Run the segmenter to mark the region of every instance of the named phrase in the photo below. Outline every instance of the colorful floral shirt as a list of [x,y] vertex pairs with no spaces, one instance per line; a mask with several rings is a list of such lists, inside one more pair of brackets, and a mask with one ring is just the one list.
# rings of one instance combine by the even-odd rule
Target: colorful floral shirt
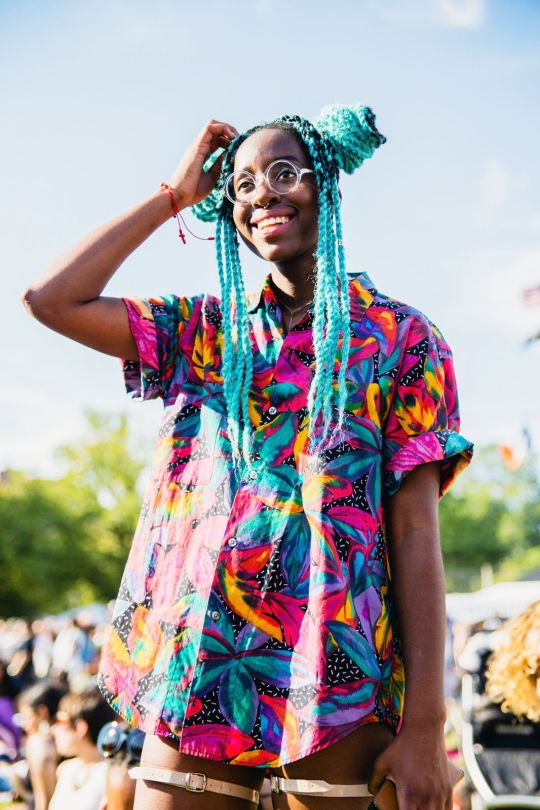
[[364,723],[382,722],[398,730],[404,702],[404,670],[393,605],[385,529],[385,504],[411,469],[425,462],[441,460],[441,495],[470,460],[472,445],[459,434],[458,402],[451,353],[439,330],[417,310],[377,292],[366,273],[350,276],[351,338],[345,429],[332,446],[314,456],[307,453],[307,395],[314,371],[311,311],[284,336],[280,308],[268,276],[261,291],[248,298],[254,372],[250,401],[254,453],[260,464],[252,477],[240,480],[234,475],[225,412],[222,371],[223,334],[220,301],[211,295],[124,300],[140,359],[123,363],[127,390],[138,399],[163,398],[164,409],[153,467],[101,662],[99,685],[105,697],[123,718],[147,732],[176,739],[181,752],[230,763],[265,767],[289,763],[331,744]]

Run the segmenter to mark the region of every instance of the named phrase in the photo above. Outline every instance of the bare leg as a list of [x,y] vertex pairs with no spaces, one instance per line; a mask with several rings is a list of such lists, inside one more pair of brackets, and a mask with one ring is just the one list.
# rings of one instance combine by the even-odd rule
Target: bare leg
[[[146,734],[141,760],[141,766],[151,766],[184,772],[190,771],[204,774],[208,777],[259,790],[263,781],[264,769],[241,766],[233,766],[202,758],[182,754],[177,749],[176,743],[163,737]],[[254,804],[244,800],[215,793],[192,793],[181,788],[144,780],[137,780],[133,810],[209,810],[254,810]]]
[[[331,784],[367,783],[370,777],[373,764],[378,755],[387,747],[394,738],[392,731],[386,725],[370,724],[360,728],[333,745],[279,769],[273,769],[271,773],[291,779],[307,778],[323,780]],[[274,810],[365,810],[370,802],[371,798],[329,798],[287,794],[273,794]]]

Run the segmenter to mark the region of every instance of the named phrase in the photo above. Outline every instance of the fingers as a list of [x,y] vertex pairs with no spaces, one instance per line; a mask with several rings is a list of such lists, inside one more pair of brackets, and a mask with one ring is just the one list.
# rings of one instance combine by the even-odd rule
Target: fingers
[[201,131],[200,136],[200,140],[206,144],[212,144],[226,146],[240,134],[235,127],[225,122],[213,120],[208,121]]
[[239,134],[238,130],[229,123],[212,119],[206,123],[195,140],[184,154],[171,179],[170,186],[177,191],[177,196],[182,203],[182,207],[188,207],[198,202],[208,195],[217,181],[220,173],[223,160],[223,156],[219,156],[207,173],[203,171],[203,166],[210,156],[220,147],[226,151],[232,142]]
[[221,171],[222,164],[225,156],[225,151],[218,156],[218,157],[209,169],[207,173],[211,176],[214,182],[217,182],[219,175]]
[[374,762],[371,775],[369,780],[368,787],[369,790],[372,795],[376,794],[385,780],[387,775],[387,767],[382,754]]
[[[201,131],[196,149],[201,156],[204,162],[220,147],[226,151],[232,142],[239,134],[238,130],[230,124],[223,122],[211,120],[205,125]],[[215,181],[217,181],[223,157],[222,159],[221,155],[208,172]]]
[[216,133],[221,133],[228,136],[232,139],[240,134],[237,129],[233,126],[227,123],[214,120],[211,120],[207,123],[205,128],[210,130]]

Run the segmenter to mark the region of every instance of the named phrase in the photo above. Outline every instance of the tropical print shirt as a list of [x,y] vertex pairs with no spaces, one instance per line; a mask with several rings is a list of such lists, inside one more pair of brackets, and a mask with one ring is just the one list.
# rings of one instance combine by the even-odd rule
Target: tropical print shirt
[[385,505],[410,470],[424,462],[441,461],[441,495],[471,458],[472,445],[459,434],[458,402],[451,353],[439,330],[417,310],[378,292],[365,272],[350,276],[351,336],[345,429],[332,446],[312,456],[307,450],[307,396],[315,364],[311,311],[286,336],[282,330],[280,307],[268,275],[261,291],[248,298],[254,373],[249,405],[257,472],[239,481],[233,470],[223,391],[222,364],[223,335],[220,301],[211,295],[124,300],[140,360],[123,362],[127,391],[138,399],[162,398],[165,405],[154,462],[101,661],[98,685],[108,702],[125,720],[147,732],[177,740],[180,752],[235,764],[274,767],[294,761],[335,742],[362,724],[380,722],[399,730],[404,700],[404,668],[392,597],[385,528]]

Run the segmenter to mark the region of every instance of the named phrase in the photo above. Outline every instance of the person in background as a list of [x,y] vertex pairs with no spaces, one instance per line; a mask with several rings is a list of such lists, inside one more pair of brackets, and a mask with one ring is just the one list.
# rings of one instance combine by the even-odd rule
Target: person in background
[[486,692],[493,702],[500,705],[502,711],[513,714],[520,719],[526,718],[534,723],[540,723],[540,599],[530,605],[526,610],[506,623],[501,630],[500,641],[494,652],[487,662],[486,677]]
[[109,764],[106,783],[106,793],[103,806],[100,810],[132,810],[135,796],[135,781],[129,776],[129,769],[139,764],[145,735],[138,729],[132,728],[126,723],[120,723],[115,721],[105,725],[100,732],[97,743],[98,750]]
[[467,672],[477,675],[479,679],[478,687],[481,693],[485,691],[485,682],[487,661],[497,647],[501,638],[500,629],[504,620],[496,616],[484,619],[480,622],[476,622],[469,627],[469,635],[456,659],[460,673]]
[[77,691],[81,691],[77,685],[85,682],[89,667],[96,657],[96,650],[89,636],[88,627],[81,622],[78,616],[70,620],[69,624],[60,631],[54,643],[53,652],[52,672],[54,676],[66,681]]
[[51,617],[37,618],[33,621],[31,627],[34,638],[33,651],[33,661],[34,671],[38,679],[43,679],[48,677],[52,663],[52,655],[54,640],[52,629]]
[[33,796],[33,810],[47,810],[56,785],[56,772],[58,757],[55,743],[51,729],[51,724],[56,714],[59,702],[66,692],[64,685],[50,681],[41,681],[19,694],[17,701],[21,726],[25,734],[24,749],[28,766],[29,779]]
[[6,758],[13,761],[18,757],[21,735],[19,727],[15,724],[13,719],[15,711],[14,700],[16,692],[14,681],[7,670],[6,663],[0,659],[0,754]]
[[107,773],[105,794],[106,792],[106,799],[100,810],[132,810],[134,803],[136,781],[130,778],[126,764],[114,762],[110,764]]
[[96,744],[99,732],[104,724],[115,718],[114,713],[101,696],[97,688],[92,688],[76,694],[69,693],[61,699],[52,729],[58,753],[67,759],[58,766],[56,788],[49,805],[49,810],[101,810],[105,793],[108,763],[101,758]]
[[8,673],[13,680],[15,688],[17,694],[34,683],[36,679],[33,662],[34,635],[30,623],[25,619],[17,619],[16,623],[19,639],[17,644],[10,656],[8,668]]

